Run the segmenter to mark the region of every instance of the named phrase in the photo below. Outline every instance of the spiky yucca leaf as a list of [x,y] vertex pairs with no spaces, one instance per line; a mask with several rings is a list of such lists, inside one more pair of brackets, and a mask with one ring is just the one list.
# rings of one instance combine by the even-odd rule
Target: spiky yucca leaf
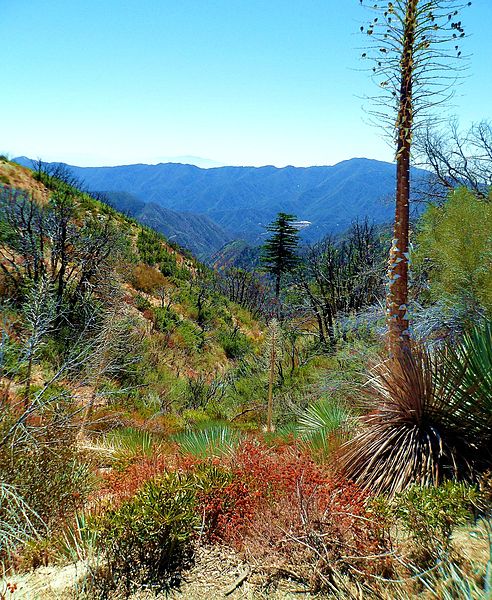
[[[375,368],[367,389],[366,397],[368,412],[361,420],[362,427],[358,434],[342,447],[341,464],[345,474],[372,491],[393,494],[416,482],[422,485],[434,485],[446,478],[472,480],[488,459],[484,449],[483,440],[491,440],[490,399],[480,385],[473,388],[463,384],[462,377],[465,370],[460,364],[451,368],[452,359],[431,354],[422,347],[414,346],[411,351],[404,352],[397,358],[383,362]],[[481,360],[472,354],[482,351],[478,344],[468,347],[467,366]],[[467,390],[465,400],[462,391]]]
[[240,433],[226,426],[218,426],[196,431],[191,431],[176,435],[172,439],[179,445],[181,452],[199,457],[215,456],[219,456],[230,453],[239,443],[242,437]]
[[352,426],[352,417],[349,411],[339,402],[324,399],[312,404],[299,416],[298,423],[298,432],[301,438],[314,448],[325,452],[329,452],[346,438]]
[[476,327],[464,335],[460,343],[451,345],[445,348],[442,354],[443,367],[438,374],[440,388],[445,390],[454,397],[454,403],[466,428],[477,436],[483,436],[488,430],[488,436],[482,437],[481,441],[485,448],[489,448],[492,443],[491,435],[492,431],[492,322],[488,322],[483,325]]

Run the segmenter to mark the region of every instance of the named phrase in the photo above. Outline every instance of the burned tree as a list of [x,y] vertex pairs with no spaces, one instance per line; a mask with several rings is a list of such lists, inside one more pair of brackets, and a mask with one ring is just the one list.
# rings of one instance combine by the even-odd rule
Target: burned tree
[[481,200],[488,201],[488,190],[492,183],[492,122],[484,121],[474,124],[466,131],[461,131],[457,119],[453,119],[440,128],[430,124],[416,136],[415,145],[419,163],[430,171],[429,175],[422,190],[418,190],[420,196],[423,200],[440,203],[444,202],[449,196],[449,192],[458,187],[465,186],[469,189]]

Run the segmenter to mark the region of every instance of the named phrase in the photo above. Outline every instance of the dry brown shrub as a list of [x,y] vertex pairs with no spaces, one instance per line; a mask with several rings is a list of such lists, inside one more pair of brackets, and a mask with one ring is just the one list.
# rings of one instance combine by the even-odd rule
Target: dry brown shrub
[[147,293],[152,293],[160,287],[164,286],[166,282],[166,278],[156,268],[141,263],[134,268],[131,277],[131,284],[138,290]]

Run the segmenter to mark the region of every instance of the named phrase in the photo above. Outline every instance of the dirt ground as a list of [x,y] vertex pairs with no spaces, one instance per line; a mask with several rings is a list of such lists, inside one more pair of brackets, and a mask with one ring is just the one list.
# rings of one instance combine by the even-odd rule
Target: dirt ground
[[[311,597],[299,584],[285,580],[275,589],[265,589],[264,585],[265,577],[257,575],[251,567],[247,565],[231,550],[217,546],[198,548],[195,560],[195,564],[186,574],[180,589],[157,596],[158,599],[177,600],[260,600],[264,599],[281,600],[291,600]],[[42,567],[30,573],[13,576],[0,583],[0,599],[4,593],[5,600],[70,600],[91,598],[82,592],[87,578],[87,566],[81,562],[74,565]],[[156,600],[156,595],[152,592],[132,594],[131,600]],[[16,588],[13,593],[8,592],[6,583],[15,584]]]

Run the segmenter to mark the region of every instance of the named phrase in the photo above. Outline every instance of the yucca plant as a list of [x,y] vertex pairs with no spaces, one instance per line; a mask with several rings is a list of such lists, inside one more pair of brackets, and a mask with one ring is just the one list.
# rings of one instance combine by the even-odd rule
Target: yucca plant
[[60,557],[71,562],[86,561],[92,560],[96,555],[97,534],[88,526],[87,519],[84,513],[76,513],[73,524],[68,524],[63,531],[62,536],[58,544],[57,550]]
[[155,439],[149,432],[129,427],[118,429],[112,431],[106,435],[103,446],[106,446],[116,458],[129,458],[138,455],[148,456],[152,454],[155,444]]
[[242,438],[240,433],[226,426],[216,426],[201,430],[185,432],[177,435],[172,438],[178,445],[181,452],[198,457],[202,457],[221,456],[232,452],[234,448],[238,445]]
[[322,451],[324,453],[328,453],[346,439],[353,426],[354,421],[349,410],[338,401],[332,401],[324,399],[310,405],[304,412],[299,415],[298,422],[297,431],[301,439],[314,449]]
[[424,485],[435,485],[444,479],[473,480],[478,472],[492,464],[490,447],[492,438],[492,331],[489,323],[486,327],[474,329],[458,344],[433,354],[421,346],[415,345],[395,358],[382,362],[374,369],[366,390],[367,413],[361,419],[361,429],[341,450],[341,466],[347,475],[375,493],[385,492],[391,495],[406,488],[413,483]]
[[439,387],[453,396],[455,406],[461,420],[471,435],[475,435],[482,444],[486,455],[491,446],[492,440],[492,322],[477,326],[463,335],[459,344],[450,344],[442,351],[441,356],[443,367],[438,373]]

